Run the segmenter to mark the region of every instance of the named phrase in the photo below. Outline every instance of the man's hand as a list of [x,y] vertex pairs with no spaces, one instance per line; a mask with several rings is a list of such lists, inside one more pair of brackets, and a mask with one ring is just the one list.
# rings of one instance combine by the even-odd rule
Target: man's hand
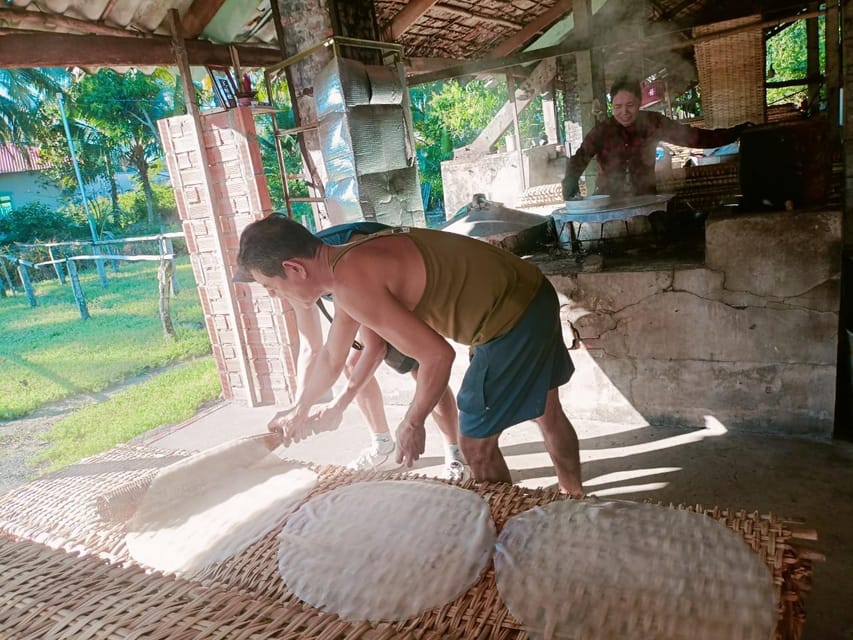
[[397,451],[396,460],[398,464],[405,464],[406,467],[412,467],[413,463],[425,452],[425,428],[422,421],[418,424],[405,417],[396,429]]
[[579,183],[577,179],[566,176],[563,180],[561,184],[562,185],[563,199],[565,201],[578,197],[580,193],[579,187]]
[[336,404],[331,404],[314,412],[303,422],[301,430],[307,435],[336,430],[340,425],[342,421],[344,412],[343,408]]
[[282,443],[285,447],[304,438],[306,434],[303,434],[302,424],[306,419],[301,413],[298,405],[294,405],[277,413],[270,421],[267,426],[268,431],[280,435]]

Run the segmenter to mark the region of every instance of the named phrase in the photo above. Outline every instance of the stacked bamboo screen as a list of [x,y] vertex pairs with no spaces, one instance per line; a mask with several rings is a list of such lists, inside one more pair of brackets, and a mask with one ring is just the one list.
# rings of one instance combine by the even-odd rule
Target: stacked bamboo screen
[[[528,638],[518,622],[511,617],[497,592],[493,569],[456,601],[398,624],[351,624],[302,604],[284,587],[277,568],[277,529],[238,555],[184,580],[144,570],[131,561],[123,542],[122,522],[159,468],[175,460],[176,454],[139,447],[122,446],[55,475],[34,481],[0,497],[0,637],[122,640],[132,638],[181,640],[207,638],[247,640],[305,638],[324,640],[476,638],[508,640]],[[792,544],[793,534],[786,523],[769,514],[669,505],[704,513],[737,532],[771,569],[777,591],[779,619],[775,639],[800,639],[805,616],[802,599],[812,577],[809,556]],[[489,503],[498,531],[514,514],[564,498],[553,490],[531,490],[505,485],[476,485],[469,481],[461,485],[479,493]],[[334,467],[321,469],[320,483],[311,496],[352,482],[400,476],[365,473],[354,474]]]
[[[702,95],[702,103],[706,128],[730,127],[748,121],[758,124],[765,122],[765,47],[762,27],[758,27],[728,35],[699,42],[694,46]],[[760,21],[761,16],[752,16],[695,28],[693,32],[694,37],[707,36],[716,32],[729,30]]]

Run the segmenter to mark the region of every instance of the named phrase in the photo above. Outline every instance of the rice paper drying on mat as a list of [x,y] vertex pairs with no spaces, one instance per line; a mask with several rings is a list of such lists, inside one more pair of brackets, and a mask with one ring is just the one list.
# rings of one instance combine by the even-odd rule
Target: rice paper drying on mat
[[262,436],[232,441],[194,455],[162,469],[153,480],[127,526],[126,542],[130,556],[140,563],[161,571],[188,574],[235,555],[272,530],[317,486],[318,475],[303,464],[283,460],[271,451],[276,445],[274,438]]
[[488,505],[477,493],[438,482],[412,480],[365,482],[347,485],[311,499],[289,518],[279,537],[279,568],[285,584],[299,598],[311,605],[351,621],[395,621],[407,619],[453,601],[476,582],[491,560],[496,534]]
[[614,638],[641,638],[645,640],[768,640],[774,630],[777,606],[770,570],[741,537],[717,521],[705,515],[648,504],[590,499],[582,501],[559,501],[518,514],[507,521],[499,537],[495,555],[497,589],[511,614],[521,622],[532,637],[554,639],[610,640]]

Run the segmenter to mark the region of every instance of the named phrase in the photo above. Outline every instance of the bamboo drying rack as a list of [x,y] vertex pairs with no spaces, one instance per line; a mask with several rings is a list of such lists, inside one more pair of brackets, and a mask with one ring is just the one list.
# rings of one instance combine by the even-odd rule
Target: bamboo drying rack
[[[124,544],[123,521],[158,469],[189,454],[121,445],[110,451],[86,460],[60,473],[40,478],[0,496],[0,637],[122,640],[132,638],[180,640],[208,638],[248,640],[306,638],[317,640],[468,639],[523,640],[528,637],[521,624],[511,617],[497,592],[493,567],[468,591],[449,604],[398,624],[350,623],[301,603],[284,585],[277,570],[277,529],[232,558],[186,578],[167,577],[139,566],[130,559]],[[805,619],[803,598],[811,579],[811,555],[797,546],[797,535],[786,521],[770,515],[690,505],[668,505],[708,515],[738,533],[772,571],[778,604],[778,622],[774,640],[800,640]],[[468,481],[459,485],[477,492],[488,502],[498,531],[512,515],[564,498],[556,491]],[[337,467],[323,467],[311,497],[341,486],[366,480],[412,478],[388,473],[353,473]]]

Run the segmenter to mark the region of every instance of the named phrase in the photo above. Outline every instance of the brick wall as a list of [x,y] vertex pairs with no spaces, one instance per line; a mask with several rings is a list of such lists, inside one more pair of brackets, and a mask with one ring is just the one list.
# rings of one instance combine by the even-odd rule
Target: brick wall
[[270,213],[271,205],[263,170],[253,117],[248,107],[201,116],[204,148],[201,152],[192,116],[188,115],[161,120],[159,126],[172,183],[211,342],[225,398],[254,406],[266,404],[289,404],[294,384],[295,366],[292,345],[296,344],[296,329],[292,309],[283,309],[280,300],[272,299],[259,285],[233,284],[230,279],[235,270],[240,234],[249,223]]

